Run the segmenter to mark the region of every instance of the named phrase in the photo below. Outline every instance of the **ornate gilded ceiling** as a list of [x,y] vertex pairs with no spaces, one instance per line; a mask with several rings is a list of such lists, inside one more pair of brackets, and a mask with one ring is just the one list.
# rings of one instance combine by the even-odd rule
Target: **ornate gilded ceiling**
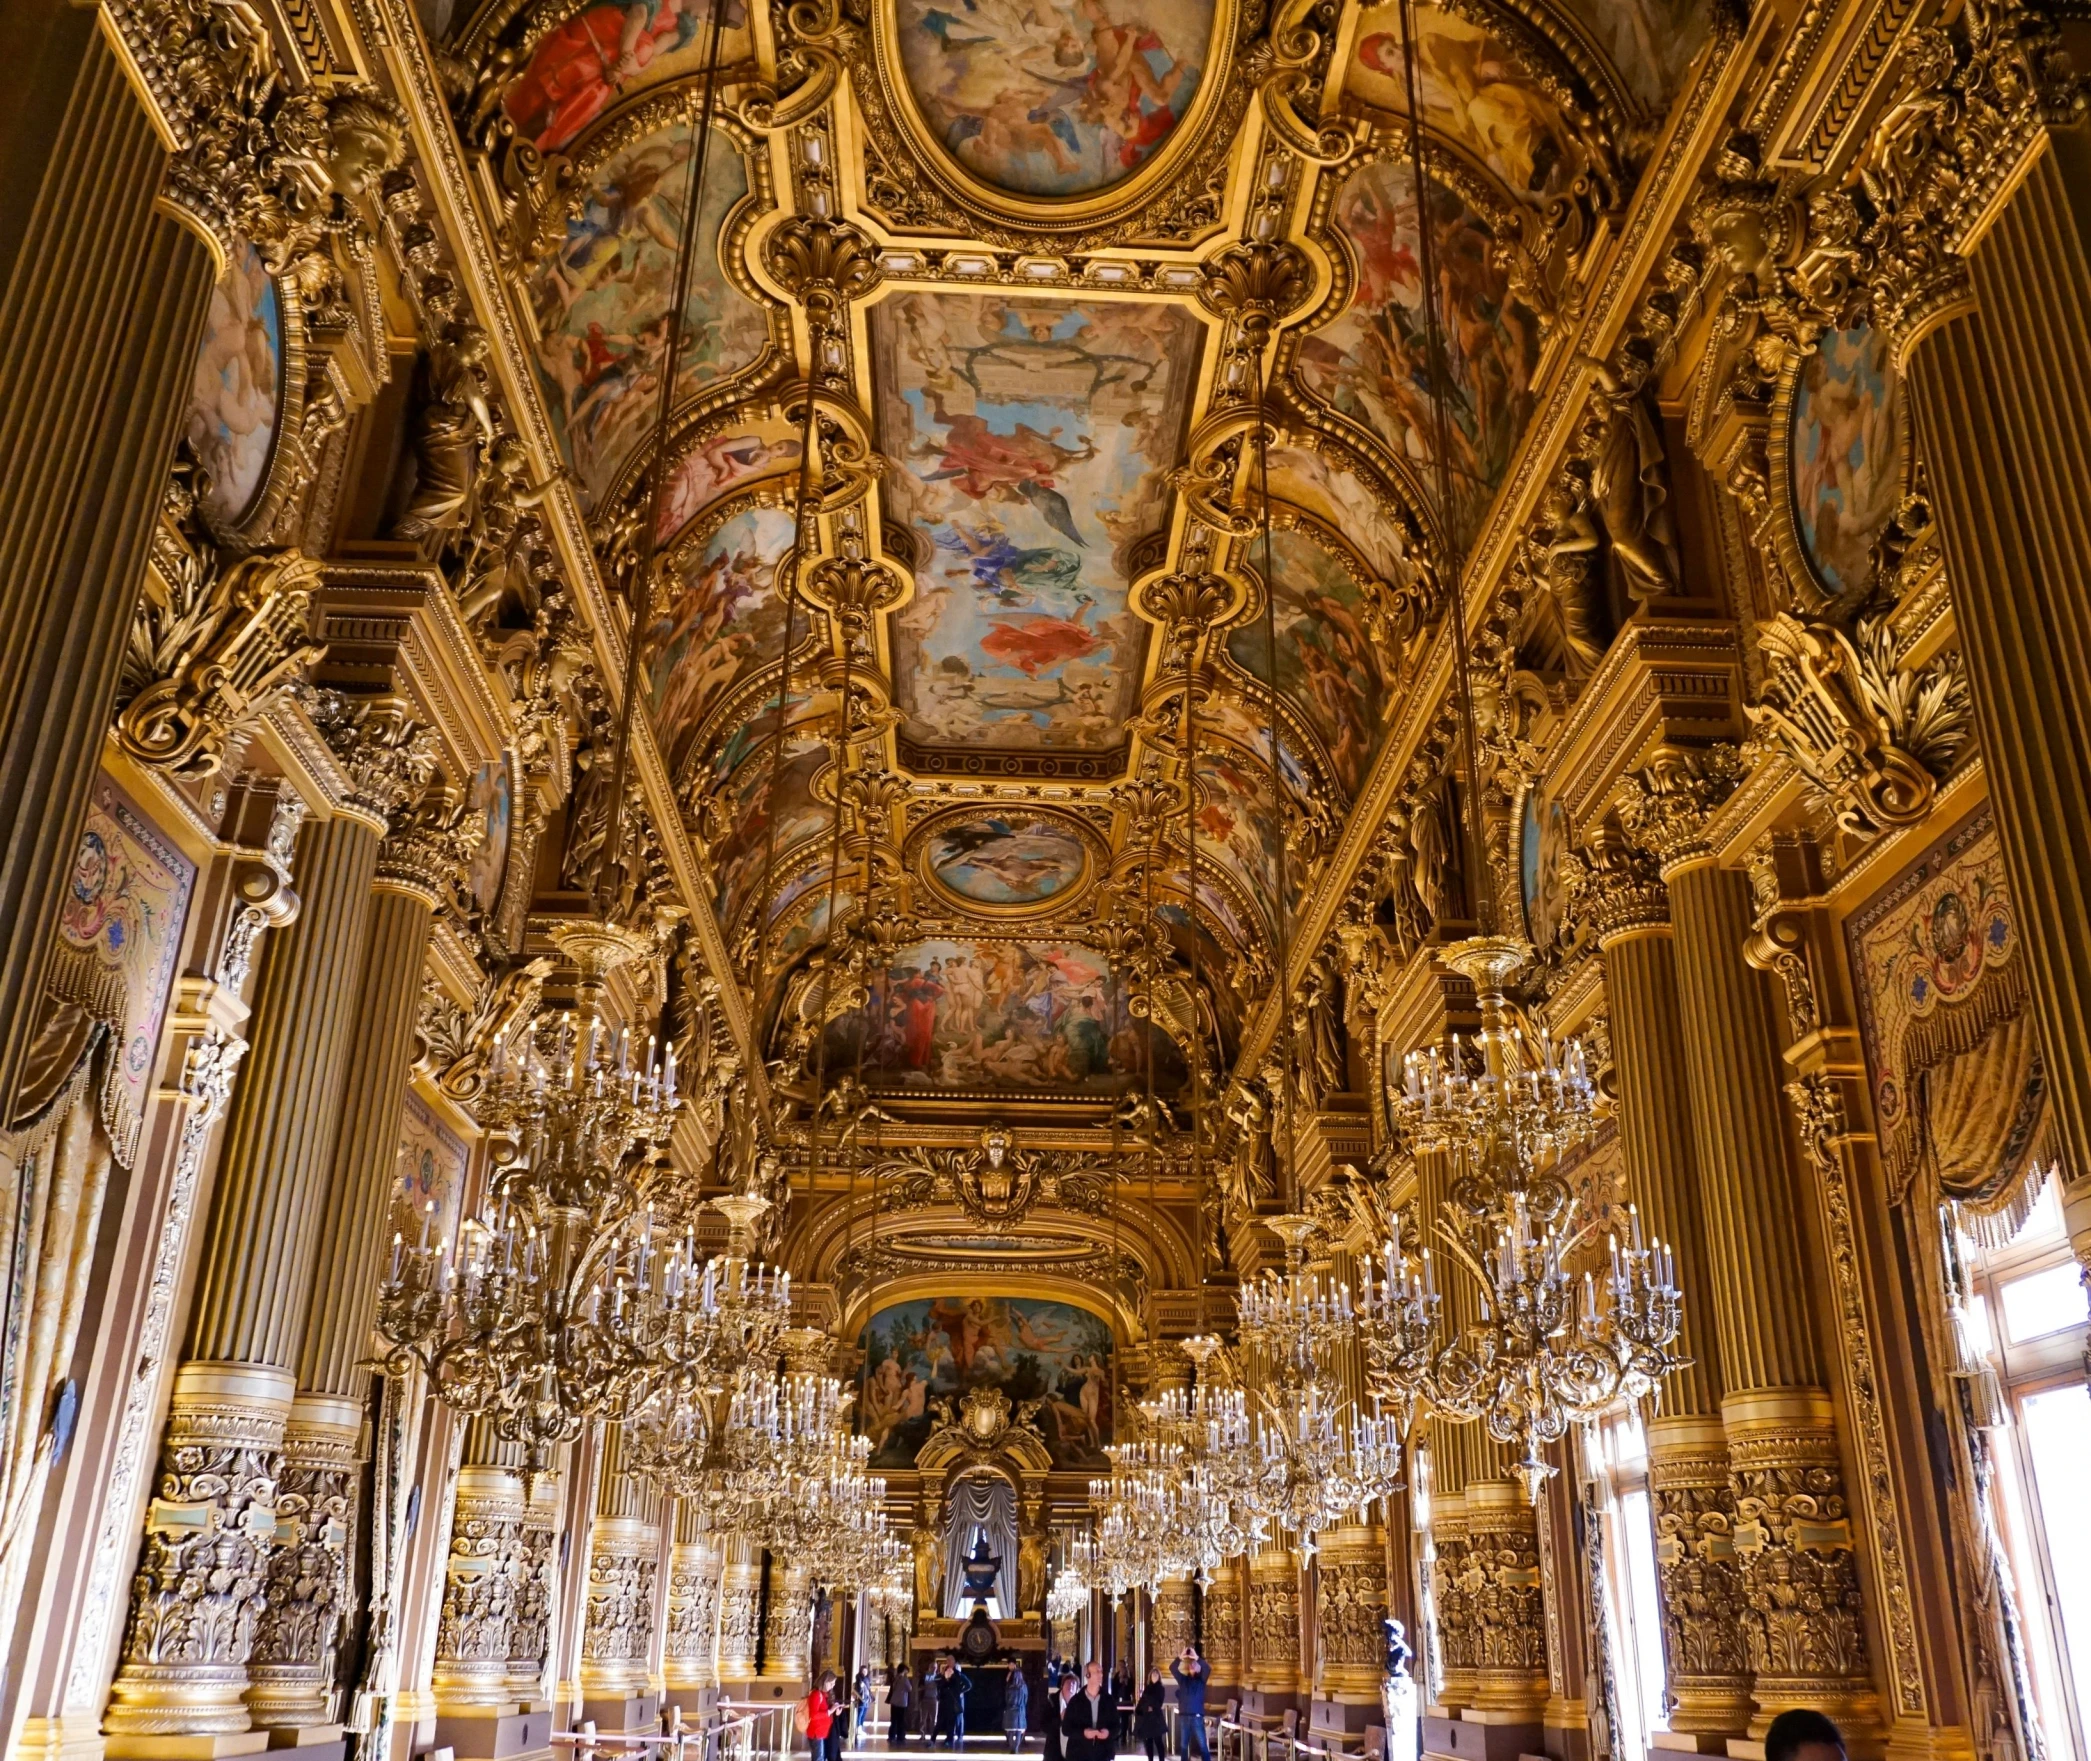
[[[1473,541],[1531,429],[1538,392],[1709,26],[1704,7],[1675,0],[1457,0],[1413,13],[1430,182],[1417,192],[1399,6],[1292,5],[1278,18],[1227,0],[881,0],[749,9],[741,0],[499,1],[455,27],[441,53],[469,144],[483,151],[511,292],[552,433],[611,591],[628,591],[643,544],[662,376],[675,380],[655,539],[664,565],[643,638],[646,716],[738,980],[758,991],[769,1052],[917,1099],[1081,1101],[1181,1087],[1194,1057],[1220,1082],[1272,972],[1276,936],[1311,899],[1438,629],[1447,544]],[[693,276],[672,364],[669,311],[692,175],[703,177]],[[1452,506],[1437,506],[1431,387],[1447,393]],[[1272,417],[1265,539],[1252,436],[1259,381]],[[844,988],[823,961],[832,919],[860,924]],[[1433,263],[1446,328],[1433,360],[1423,320],[1424,260]],[[1131,923],[1163,930],[1145,967]],[[808,351],[818,387],[806,450]]]

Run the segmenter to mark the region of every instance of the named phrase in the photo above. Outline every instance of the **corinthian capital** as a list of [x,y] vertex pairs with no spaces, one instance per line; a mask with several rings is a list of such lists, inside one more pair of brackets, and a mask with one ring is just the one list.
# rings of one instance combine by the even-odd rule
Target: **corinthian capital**
[[1644,768],[1623,778],[1619,814],[1629,838],[1655,857],[1663,869],[1709,853],[1708,826],[1712,816],[1741,780],[1742,765],[1735,745],[1724,742],[1701,748],[1660,746]]
[[1656,859],[1608,822],[1597,827],[1580,852],[1572,853],[1566,871],[1567,886],[1579,909],[1587,916],[1600,943],[1635,930],[1665,925],[1669,919],[1668,895]]
[[2018,0],[1965,7],[1952,24],[1917,32],[1903,55],[1899,85],[1877,123],[1855,171],[1868,220],[1861,237],[1876,323],[1895,340],[1898,356],[1930,323],[1971,299],[1963,250],[2044,129],[2081,120],[2087,100],[2054,21],[2043,8]]
[[313,720],[349,777],[349,805],[388,821],[396,809],[426,789],[435,771],[437,744],[434,732],[413,719],[410,706],[403,697],[353,698],[334,690],[315,693]]

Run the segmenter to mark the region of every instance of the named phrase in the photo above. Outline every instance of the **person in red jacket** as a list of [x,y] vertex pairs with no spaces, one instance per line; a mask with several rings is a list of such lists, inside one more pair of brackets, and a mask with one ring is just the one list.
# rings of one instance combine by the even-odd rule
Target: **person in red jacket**
[[811,1761],[840,1761],[840,1745],[836,1738],[836,1677],[832,1671],[824,1671],[805,1704],[805,1734],[809,1742]]

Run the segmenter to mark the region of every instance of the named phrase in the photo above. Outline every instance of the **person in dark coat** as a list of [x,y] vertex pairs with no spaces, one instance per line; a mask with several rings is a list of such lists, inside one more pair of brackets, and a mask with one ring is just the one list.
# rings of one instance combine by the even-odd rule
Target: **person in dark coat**
[[1111,1690],[1115,1714],[1113,1729],[1116,1748],[1125,1748],[1129,1736],[1132,1709],[1135,1698],[1133,1676],[1130,1663],[1121,1657],[1112,1675]]
[[908,1738],[910,1729],[909,1720],[914,1696],[912,1676],[905,1665],[892,1669],[888,1693],[889,1721],[888,1739],[890,1744],[904,1746]]
[[1063,1713],[1062,1728],[1065,1761],[1115,1761],[1115,1708],[1100,1660],[1090,1660],[1081,1687],[1068,1701]]
[[950,1657],[944,1657],[939,1663],[937,1679],[937,1734],[947,1748],[961,1749],[964,1743],[965,1729],[964,1707],[969,1685],[965,1677],[957,1672]]
[[1003,1727],[1008,1740],[1009,1753],[1015,1754],[1021,1750],[1028,1726],[1028,1709],[1029,1687],[1022,1668],[1020,1664],[1010,1670],[1005,1691],[1003,1713]]
[[1077,1692],[1078,1684],[1072,1670],[1063,1668],[1054,1689],[1049,1695],[1045,1715],[1045,1761],[1065,1761],[1063,1722],[1067,1706]]
[[1165,1689],[1159,1669],[1151,1668],[1134,1709],[1134,1731],[1148,1761],[1161,1761],[1166,1747]]

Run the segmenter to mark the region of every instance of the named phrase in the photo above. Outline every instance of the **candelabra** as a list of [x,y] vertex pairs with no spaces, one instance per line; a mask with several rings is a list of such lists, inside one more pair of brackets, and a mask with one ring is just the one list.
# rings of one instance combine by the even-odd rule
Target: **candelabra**
[[652,1041],[636,1061],[627,1035],[608,1036],[593,1008],[537,1019],[514,1048],[497,1039],[478,1113],[494,1144],[496,1168],[482,1211],[462,1224],[457,1241],[395,1237],[388,1277],[380,1292],[379,1327],[395,1348],[421,1361],[438,1396],[460,1411],[491,1416],[500,1434],[538,1449],[572,1439],[590,1419],[622,1417],[641,1400],[679,1342],[702,1330],[707,1279],[688,1234],[659,1242],[655,1199],[668,1188],[661,1159],[678,1106],[673,1048],[663,1061]]
[[1350,1403],[1318,1384],[1308,1384],[1285,1399],[1266,1398],[1257,1417],[1253,1448],[1256,1467],[1255,1508],[1264,1525],[1284,1532],[1304,1556],[1314,1555],[1321,1532],[1359,1517],[1373,1503],[1401,1488],[1402,1430],[1393,1415],[1357,1413]]
[[1446,961],[1473,980],[1480,1003],[1481,1029],[1467,1045],[1410,1055],[1391,1108],[1416,1149],[1446,1154],[1452,1175],[1435,1231],[1452,1260],[1476,1285],[1479,1319],[1448,1340],[1435,1267],[1427,1248],[1411,1257],[1396,1234],[1384,1247],[1378,1281],[1367,1269],[1359,1303],[1373,1380],[1407,1412],[1423,1403],[1455,1419],[1482,1418],[1496,1441],[1523,1445],[1517,1469],[1534,1501],[1552,1469],[1540,1452],[1574,1424],[1645,1395],[1679,1361],[1672,1353],[1683,1308],[1668,1246],[1644,1241],[1638,1213],[1629,1211],[1627,1244],[1612,1235],[1606,1267],[1575,1271],[1575,1261],[1599,1228],[1596,1210],[1562,1173],[1562,1157],[1589,1140],[1596,1096],[1579,1043],[1525,1035],[1510,1023],[1505,988],[1528,958],[1521,943],[1485,936],[1450,949]]
[[1088,1609],[1097,1582],[1096,1543],[1088,1534],[1073,1533],[1066,1536],[1063,1547],[1063,1562],[1053,1575],[1047,1594],[1044,1612],[1048,1620],[1057,1626],[1076,1622]]

